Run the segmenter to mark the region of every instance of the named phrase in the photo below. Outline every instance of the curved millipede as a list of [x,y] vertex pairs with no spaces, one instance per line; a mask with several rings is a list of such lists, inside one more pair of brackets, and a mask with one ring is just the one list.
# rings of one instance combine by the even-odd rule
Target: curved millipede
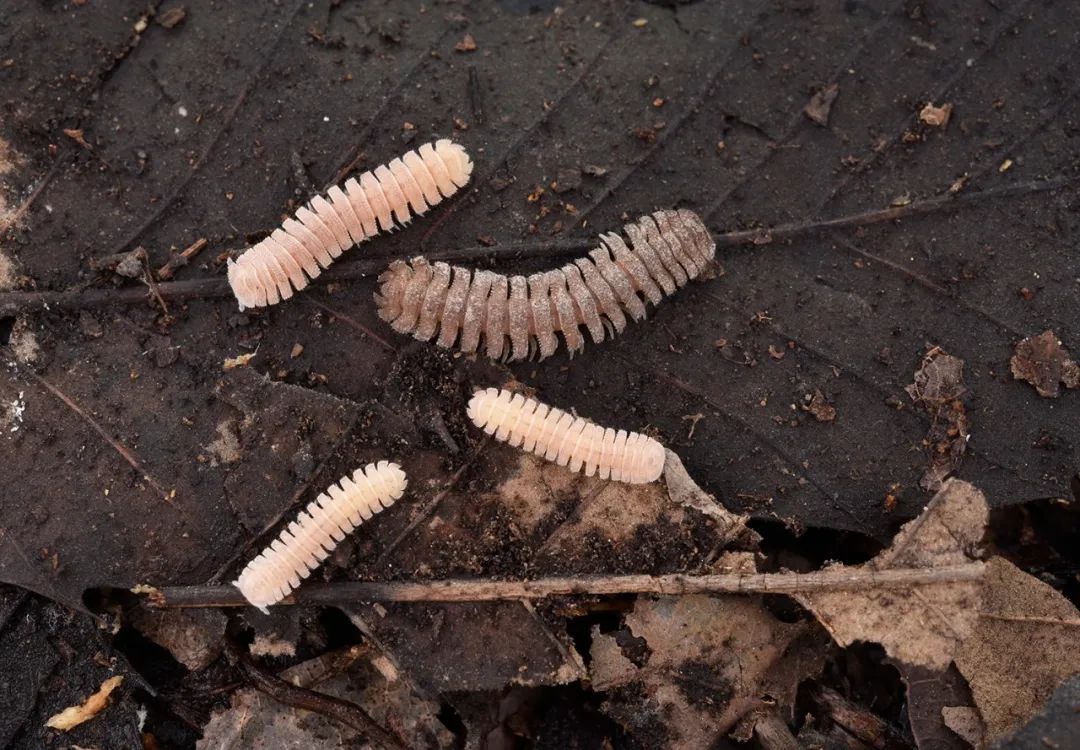
[[579,417],[505,390],[489,388],[475,393],[468,406],[468,417],[480,428],[497,439],[564,466],[575,472],[583,469],[587,477],[597,473],[600,478],[636,484],[652,482],[662,475],[666,452],[660,442],[639,433],[602,427]]
[[495,359],[522,360],[535,350],[543,360],[557,349],[556,332],[561,332],[571,355],[585,346],[580,327],[584,325],[595,344],[625,329],[627,315],[636,322],[646,316],[645,300],[655,305],[704,271],[713,261],[716,247],[700,217],[686,209],[658,211],[624,227],[629,245],[616,233],[600,235],[600,246],[588,255],[556,270],[509,277],[484,270],[472,270],[417,258],[410,262],[396,261],[379,277],[380,287],[375,297],[380,316],[397,331],[427,342],[438,333],[437,344],[448,349],[456,344],[463,353],[476,352],[483,337],[488,357]]
[[382,461],[356,470],[351,477],[346,476],[322,493],[266,548],[245,567],[235,584],[248,601],[265,612],[267,606],[275,604],[286,596],[322,562],[348,533],[380,511],[391,506],[403,494],[407,484],[406,476],[398,464]]
[[327,191],[326,196],[318,195],[268,236],[228,264],[228,281],[242,309],[272,305],[288,298],[305,287],[346,250],[380,232],[408,224],[414,214],[421,215],[468,183],[474,165],[463,147],[444,139],[420,147]]

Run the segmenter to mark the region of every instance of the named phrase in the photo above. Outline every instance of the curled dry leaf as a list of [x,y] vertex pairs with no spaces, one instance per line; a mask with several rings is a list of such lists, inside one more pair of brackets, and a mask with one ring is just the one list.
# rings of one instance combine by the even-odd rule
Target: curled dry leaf
[[[796,596],[797,600],[812,611],[839,644],[845,646],[860,640],[880,643],[891,657],[904,663],[942,669],[948,667],[961,642],[971,633],[977,622],[980,588],[978,581],[951,581],[909,588],[815,593]],[[883,571],[894,567],[929,568],[969,563],[984,533],[988,512],[985,497],[971,484],[951,479],[931,501],[922,515],[905,525],[897,535],[890,547],[861,568]]]
[[705,492],[689,475],[677,454],[667,449],[663,473],[668,495],[673,502],[697,510],[715,521],[718,526],[717,530],[726,548],[752,549],[761,538],[747,526],[748,516],[730,512],[711,495]]
[[1023,380],[1033,385],[1041,397],[1056,398],[1060,395],[1060,383],[1071,389],[1080,388],[1080,365],[1070,357],[1069,351],[1064,348],[1052,330],[1047,330],[1041,334],[1023,339],[1017,346],[1014,355],[1010,361],[1013,377],[1018,380]]
[[982,604],[976,628],[964,641],[956,657],[956,664],[969,683],[977,706],[986,725],[988,740],[992,742],[1014,732],[1037,714],[1059,685],[1080,672],[1080,611],[1054,589],[1005,560],[998,558],[990,561],[983,583]]
[[49,718],[46,723],[47,727],[63,731],[67,731],[93,718],[107,706],[110,695],[123,681],[123,675],[114,675],[103,682],[98,691],[87,698],[85,702],[79,705],[69,707]]
[[946,353],[937,346],[928,352],[914,378],[913,384],[906,387],[908,395],[932,416],[931,427],[924,441],[927,450],[929,466],[920,481],[920,486],[929,491],[939,491],[946,477],[958,467],[964,456],[969,435],[967,418],[962,398],[968,392],[963,380],[963,360]]

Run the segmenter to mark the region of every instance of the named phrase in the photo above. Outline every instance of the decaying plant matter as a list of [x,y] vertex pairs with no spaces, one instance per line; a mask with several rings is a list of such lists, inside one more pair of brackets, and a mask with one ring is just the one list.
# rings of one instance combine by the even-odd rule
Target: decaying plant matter
[[512,276],[454,266],[418,257],[409,262],[395,261],[381,277],[376,299],[380,316],[397,331],[427,342],[437,335],[437,345],[473,354],[484,340],[487,355],[494,359],[523,360],[535,351],[542,360],[556,351],[560,332],[571,354],[583,348],[585,340],[579,328],[584,325],[595,344],[625,329],[627,316],[636,322],[646,316],[646,301],[654,305],[705,271],[713,261],[716,246],[699,216],[686,209],[675,211],[657,211],[623,227],[630,244],[614,233],[601,235],[599,246],[586,257],[552,271]]
[[409,223],[413,215],[421,215],[468,183],[474,165],[463,147],[444,139],[423,146],[344,183],[330,188],[325,197],[318,195],[264,239],[246,251],[228,267],[228,279],[241,309],[271,305],[286,299],[305,287],[346,250],[375,235]]

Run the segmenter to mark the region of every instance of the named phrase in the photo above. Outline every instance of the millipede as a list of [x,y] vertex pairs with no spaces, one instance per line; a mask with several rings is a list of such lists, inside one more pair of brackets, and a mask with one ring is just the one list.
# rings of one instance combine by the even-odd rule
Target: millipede
[[692,210],[660,210],[623,227],[630,244],[614,233],[601,234],[598,247],[585,256],[556,270],[511,276],[459,267],[418,257],[410,261],[394,261],[379,278],[379,289],[375,296],[379,315],[397,331],[425,342],[436,338],[438,346],[474,353],[484,340],[487,355],[493,359],[522,360],[537,352],[540,360],[555,352],[560,331],[571,354],[584,348],[583,325],[595,344],[624,330],[629,318],[637,322],[646,316],[646,302],[655,305],[712,265],[716,246],[702,220]]
[[396,463],[381,461],[366,466],[332,484],[303,510],[271,544],[247,564],[234,584],[250,604],[266,612],[266,608],[282,600],[317,568],[341,541],[359,525],[390,506],[403,495],[407,484],[406,474]]
[[497,439],[577,472],[583,470],[586,476],[597,475],[601,478],[635,484],[649,483],[659,478],[663,472],[666,454],[664,447],[657,441],[640,433],[601,427],[585,419],[506,390],[488,388],[476,392],[468,404],[467,413],[476,426]]
[[419,146],[392,161],[328,189],[324,195],[317,195],[277,229],[228,264],[228,280],[241,309],[267,306],[292,298],[294,291],[302,290],[347,249],[375,235],[409,223],[413,215],[421,215],[467,184],[474,165],[463,147],[445,139]]

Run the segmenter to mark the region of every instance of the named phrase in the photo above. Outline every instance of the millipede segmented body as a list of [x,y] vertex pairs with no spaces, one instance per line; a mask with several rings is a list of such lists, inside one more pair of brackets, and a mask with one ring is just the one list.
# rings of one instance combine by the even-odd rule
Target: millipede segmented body
[[583,348],[585,340],[579,327],[583,326],[596,344],[626,328],[627,316],[636,322],[646,316],[646,300],[654,305],[704,271],[713,261],[716,247],[700,217],[686,209],[658,211],[624,227],[629,245],[616,233],[601,235],[598,249],[557,270],[509,277],[484,270],[473,270],[418,258],[395,262],[379,277],[380,287],[376,297],[379,315],[396,330],[426,342],[436,336],[439,346],[474,353],[484,339],[487,355],[493,359],[522,360],[535,350],[542,359],[555,352],[560,331],[571,354]]
[[380,511],[391,506],[404,493],[407,483],[406,475],[398,465],[387,461],[381,461],[356,470],[351,477],[346,476],[322,493],[265,549],[245,567],[235,584],[248,601],[265,612],[267,607],[280,601],[314,570],[351,531]]
[[582,418],[505,390],[490,388],[476,392],[468,405],[468,416],[480,428],[497,439],[570,469],[575,472],[583,469],[586,475],[634,484],[648,483],[657,480],[663,472],[666,453],[662,445],[655,440],[639,433],[602,427]]
[[264,239],[247,250],[235,261],[228,264],[228,279],[241,309],[271,305],[288,298],[305,287],[346,250],[380,232],[408,224],[414,214],[421,215],[468,183],[473,167],[472,161],[462,146],[443,139],[423,146],[327,191],[325,196],[318,195]]

